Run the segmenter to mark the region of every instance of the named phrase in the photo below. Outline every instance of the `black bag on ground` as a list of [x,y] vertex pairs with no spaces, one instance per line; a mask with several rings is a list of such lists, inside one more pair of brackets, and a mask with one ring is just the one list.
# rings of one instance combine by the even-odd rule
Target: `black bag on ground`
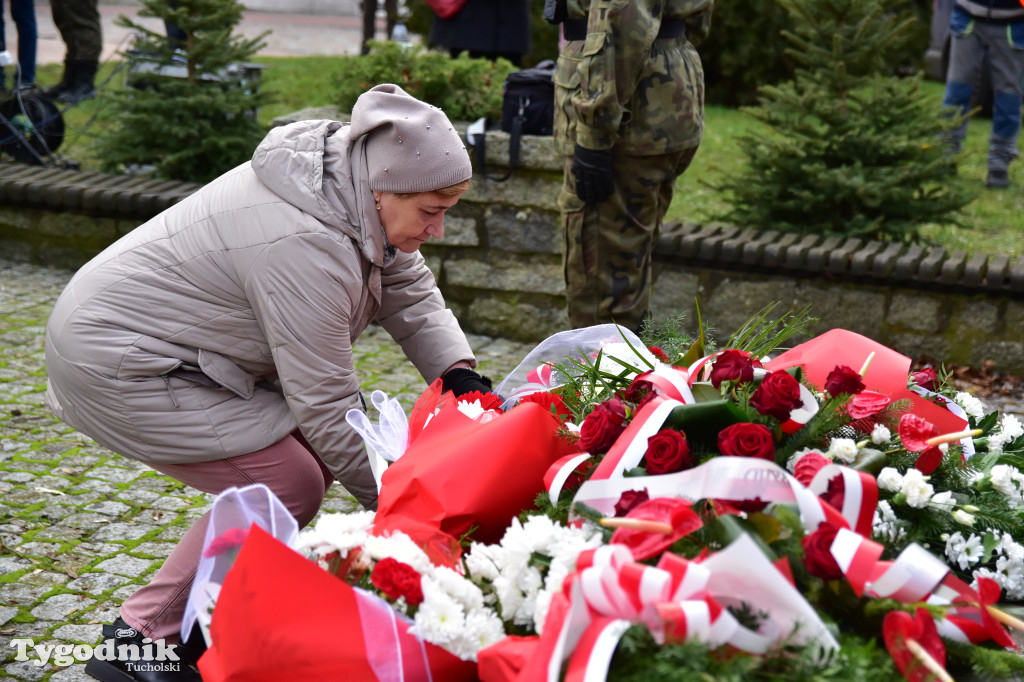
[[553,77],[556,64],[551,60],[545,60],[531,68],[510,73],[504,83],[501,129],[511,134],[516,133],[530,135],[551,135],[553,130],[554,110],[554,90]]
[[495,181],[507,180],[518,164],[521,135],[551,136],[553,132],[554,108],[554,88],[553,79],[555,64],[553,60],[544,60],[532,68],[510,73],[504,82],[501,130],[510,134],[508,172],[502,176],[488,175],[486,169],[485,135],[481,134],[469,140],[475,148],[477,164],[484,178]]

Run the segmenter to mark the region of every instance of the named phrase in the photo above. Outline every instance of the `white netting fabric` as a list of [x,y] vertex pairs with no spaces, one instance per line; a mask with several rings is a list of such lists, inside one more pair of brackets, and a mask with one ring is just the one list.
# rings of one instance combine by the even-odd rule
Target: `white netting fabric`
[[[266,485],[254,484],[241,488],[230,488],[218,495],[210,512],[209,522],[203,545],[205,551],[215,539],[232,529],[248,530],[254,523],[289,547],[298,536],[298,523],[284,505]],[[209,607],[234,560],[234,552],[226,552],[210,557],[202,556],[193,582],[182,623],[181,635],[183,641],[188,637],[195,623],[199,621],[208,642]]]
[[[521,398],[536,392],[549,390],[564,383],[564,378],[554,371],[547,381],[539,381],[538,369],[544,369],[548,363],[560,363],[571,358],[592,357],[598,350],[613,344],[627,344],[643,354],[649,356],[643,342],[631,331],[616,324],[602,324],[580,329],[563,331],[550,336],[533,349],[526,357],[495,389],[495,393],[506,399],[502,408],[507,409],[517,403]],[[633,364],[641,362],[634,357]]]

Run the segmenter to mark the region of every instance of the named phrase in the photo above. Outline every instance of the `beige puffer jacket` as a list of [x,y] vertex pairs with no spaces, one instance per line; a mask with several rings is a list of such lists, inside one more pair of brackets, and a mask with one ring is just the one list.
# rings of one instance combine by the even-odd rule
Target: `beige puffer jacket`
[[419,254],[389,253],[366,180],[363,137],[351,142],[348,125],[332,121],[304,121],[272,130],[256,151],[252,162],[235,168],[110,246],[76,273],[56,303],[47,328],[48,404],[59,418],[121,455],[153,464],[210,461],[253,452],[277,442],[297,426],[336,477],[364,506],[375,506],[376,490],[359,436],[346,425],[345,413],[361,404],[351,345],[374,318],[393,336],[429,383],[458,360],[474,361],[472,351]]

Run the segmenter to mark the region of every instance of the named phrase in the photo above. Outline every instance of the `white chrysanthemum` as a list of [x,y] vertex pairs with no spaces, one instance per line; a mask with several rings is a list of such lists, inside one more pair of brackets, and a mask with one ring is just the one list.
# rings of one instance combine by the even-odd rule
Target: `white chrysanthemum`
[[981,419],[985,413],[983,403],[977,398],[966,392],[959,392],[954,396],[954,401],[961,406],[968,415],[977,419]]
[[1024,565],[1024,546],[1014,541],[1013,536],[1009,533],[1004,533],[1000,539],[996,547],[996,551],[1015,561],[1020,562]]
[[983,544],[980,537],[972,534],[968,539],[964,545],[956,560],[961,570],[966,570],[968,566],[977,563],[981,558],[984,552]]
[[887,427],[881,424],[876,424],[873,428],[870,437],[873,444],[880,445],[888,444],[891,440],[891,432]]
[[465,629],[453,652],[463,660],[476,660],[479,651],[505,638],[506,634],[501,620],[492,612],[488,610],[476,609],[469,612],[465,618]]
[[891,492],[899,492],[903,486],[903,476],[895,469],[891,467],[884,467],[879,473],[877,477],[877,483],[879,488]]
[[990,482],[995,490],[1008,497],[1017,495],[1018,489],[1015,483],[1015,474],[1020,474],[1019,470],[1010,465],[998,464],[991,468],[989,475]]
[[465,564],[467,572],[472,579],[477,582],[484,581],[493,581],[500,573],[494,557],[494,546],[473,542],[470,546],[469,552],[465,557]]
[[972,574],[975,579],[971,584],[972,589],[978,590],[979,585],[978,578],[987,578],[996,582],[1002,588],[1003,586],[1004,576],[987,568],[980,568],[975,570]]
[[960,532],[958,531],[948,537],[946,541],[945,553],[947,558],[951,561],[956,561],[962,552],[966,544],[966,541]]
[[904,476],[901,491],[906,498],[908,505],[915,508],[921,508],[926,507],[934,493],[934,489],[920,471],[916,469],[909,469]]
[[647,349],[639,345],[632,347],[625,343],[611,343],[601,348],[601,358],[598,367],[599,371],[619,376],[624,370],[628,370],[624,376],[629,379],[637,374],[636,370],[644,371],[656,365],[658,361]]
[[1024,425],[1016,416],[1009,414],[1004,414],[1001,419],[1001,431],[1009,440],[1013,440],[1024,434]]
[[436,582],[438,586],[464,606],[467,610],[483,608],[483,595],[479,587],[452,569],[438,565],[430,572],[430,579]]
[[858,449],[856,443],[853,439],[845,438],[833,438],[830,444],[829,452],[834,459],[847,463],[853,462],[856,458],[858,453]]
[[951,512],[955,506],[955,500],[951,491],[943,491],[932,496],[929,505],[936,510]]
[[368,536],[363,546],[367,555],[375,561],[389,557],[410,566],[422,575],[429,574],[433,567],[433,563],[422,549],[406,534],[399,532],[394,532],[385,537],[373,535]]
[[313,528],[307,529],[300,534],[296,549],[308,548],[320,556],[339,550],[344,555],[350,549],[362,546],[365,542],[376,513],[364,511],[345,514],[323,514]]
[[414,617],[416,632],[430,642],[446,648],[461,637],[465,624],[465,613],[461,605],[426,576],[422,582],[424,598]]

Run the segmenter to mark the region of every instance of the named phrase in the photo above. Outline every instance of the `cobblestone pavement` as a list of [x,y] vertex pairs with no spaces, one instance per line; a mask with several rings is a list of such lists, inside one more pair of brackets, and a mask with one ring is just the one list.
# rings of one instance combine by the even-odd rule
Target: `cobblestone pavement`
[[[44,405],[45,377],[43,338],[46,321],[55,299],[72,272],[0,260],[0,650],[0,679],[71,681],[90,680],[81,664],[55,666],[52,659],[44,665],[30,648],[29,661],[16,661],[11,639],[32,638],[35,644],[98,644],[102,625],[116,618],[120,603],[155,572],[187,528],[212,502],[211,497],[154,471],[145,465],[120,457],[58,421]],[[356,344],[356,366],[366,390],[379,389],[399,398],[409,409],[426,384],[386,333],[372,326]],[[499,381],[533,346],[488,337],[469,337],[484,373]],[[350,510],[357,505],[337,484],[329,492],[322,509],[328,511]]]

